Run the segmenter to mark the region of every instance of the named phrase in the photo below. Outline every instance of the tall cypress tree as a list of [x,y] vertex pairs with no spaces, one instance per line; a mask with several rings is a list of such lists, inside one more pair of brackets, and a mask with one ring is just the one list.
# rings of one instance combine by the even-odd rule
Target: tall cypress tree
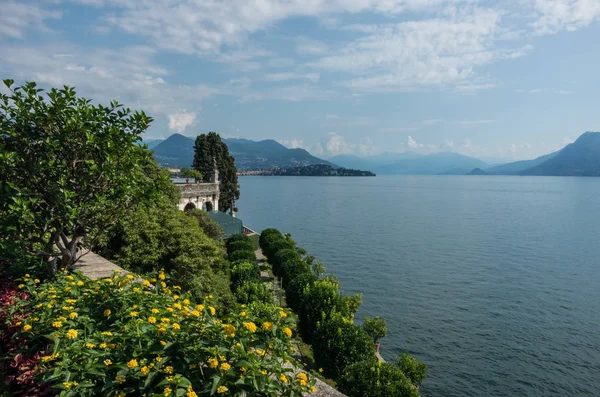
[[227,145],[223,142],[218,134],[214,132],[210,132],[207,134],[198,135],[195,141],[195,151],[194,155],[193,168],[202,173],[204,182],[209,182],[214,168],[214,161],[216,161],[219,172],[220,188],[219,210],[225,212],[232,209],[232,205],[235,200],[239,199],[240,195],[237,174],[237,170],[235,166],[234,157],[230,155]]

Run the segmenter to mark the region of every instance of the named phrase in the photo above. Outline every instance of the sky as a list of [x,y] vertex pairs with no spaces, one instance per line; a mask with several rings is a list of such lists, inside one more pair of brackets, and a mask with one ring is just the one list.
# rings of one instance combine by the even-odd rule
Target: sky
[[78,94],[103,104],[115,99],[131,108],[145,111],[155,119],[144,139],[165,138],[175,132],[190,136],[213,130],[224,136],[256,140],[275,139],[289,147],[301,147],[325,159],[339,154],[372,155],[384,152],[414,151],[421,153],[452,151],[492,161],[531,158],[560,149],[585,131],[600,131],[600,0],[280,0],[0,0],[0,76],[19,82],[34,81],[45,88],[67,85],[76,87]]

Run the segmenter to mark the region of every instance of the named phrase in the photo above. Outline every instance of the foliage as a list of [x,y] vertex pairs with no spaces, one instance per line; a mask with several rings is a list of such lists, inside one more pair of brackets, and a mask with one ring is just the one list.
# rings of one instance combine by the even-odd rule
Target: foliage
[[417,389],[403,373],[400,369],[389,363],[380,363],[375,360],[366,360],[349,366],[343,371],[343,375],[339,378],[337,384],[339,389],[349,397],[418,397],[419,393]]
[[85,239],[91,246],[96,238],[95,232],[102,231],[115,223],[135,205],[142,193],[147,194],[143,169],[144,164],[150,162],[152,153],[139,145],[140,136],[153,120],[142,112],[132,112],[114,101],[107,106],[93,105],[88,99],[77,97],[73,88],[53,89],[43,95],[33,82],[12,88],[13,80],[3,80],[9,91],[8,95],[0,94],[0,239],[0,244],[7,248],[14,244],[32,254],[42,256],[54,271],[56,266],[68,269],[77,258],[77,251]]
[[227,249],[229,252],[242,250],[243,251],[250,251],[254,252],[254,250],[251,241],[247,240],[239,240],[237,241],[229,242],[228,240],[227,245]]
[[272,228],[268,228],[262,231],[259,239],[259,243],[260,247],[264,249],[265,247],[265,240],[270,236],[278,235],[282,236],[281,232],[279,230]]
[[375,343],[379,340],[387,335],[386,320],[377,316],[373,318],[367,317],[366,316],[363,322],[363,328],[367,333],[372,338]]
[[[286,249],[281,249],[277,250],[275,254],[269,257],[269,261],[273,268],[273,272],[277,275],[279,275],[281,266],[284,262],[293,261],[300,261],[302,260],[299,254],[293,249],[288,248]],[[276,244],[270,247],[279,247],[278,243],[274,243]]]
[[267,237],[265,241],[265,247],[263,248],[263,252],[267,259],[269,263],[273,263],[275,259],[274,258],[277,253],[282,250],[293,249],[295,248],[295,244],[293,240],[284,238],[283,236],[272,235]]
[[286,302],[289,307],[293,310],[298,313],[303,305],[304,291],[310,291],[312,288],[306,288],[312,286],[317,279],[317,277],[312,274],[308,273],[306,274],[302,274],[295,278],[287,284],[285,288],[286,294]]
[[249,304],[255,302],[272,303],[274,299],[272,291],[267,287],[264,283],[255,281],[247,281],[237,287],[234,291],[234,293],[237,299],[238,303],[245,304]]
[[219,210],[223,212],[233,209],[234,201],[240,198],[240,192],[238,182],[237,171],[235,166],[234,159],[229,153],[227,145],[223,142],[218,134],[214,132],[211,132],[197,136],[195,143],[195,151],[193,163],[193,168],[204,175],[204,181],[207,182],[215,167],[215,161],[219,172],[220,187]]
[[223,254],[222,243],[207,237],[200,228],[196,218],[187,215],[172,205],[161,205],[155,207],[141,208],[123,220],[102,253],[110,259],[115,259],[119,265],[135,272],[148,273],[159,270],[165,270],[174,281],[190,292],[198,299],[210,294],[215,296],[216,304],[221,307],[229,307],[235,302],[229,287],[229,265]]
[[236,250],[238,251],[233,251],[229,252],[228,256],[230,261],[234,263],[242,261],[248,261],[252,262],[252,261],[256,262],[256,256],[254,251],[250,250]]
[[209,217],[206,211],[203,211],[199,209],[191,209],[193,210],[186,211],[185,214],[194,218],[197,220],[200,227],[208,237],[212,238],[212,239],[221,241],[225,235],[223,228],[216,222]]
[[299,310],[300,325],[300,331],[305,342],[310,343],[312,339],[313,334],[320,324],[335,317],[340,317],[352,322],[354,314],[360,305],[361,296],[357,295],[348,297],[344,297],[339,291],[339,282],[328,279],[315,281],[312,285],[307,286],[303,292],[302,304]]
[[283,263],[279,271],[279,274],[282,280],[284,290],[292,280],[299,276],[303,274],[311,274],[311,269],[307,263],[300,259],[295,259],[293,260],[289,260]]
[[340,318],[336,318],[322,323],[315,332],[312,344],[316,365],[323,368],[325,376],[336,379],[341,375],[347,366],[361,361],[373,359],[375,356],[375,348],[369,336],[362,328],[355,325]]
[[231,275],[231,279],[232,289],[235,290],[242,285],[248,282],[260,282],[260,271],[257,264],[254,262],[243,262],[233,266]]
[[420,384],[424,381],[427,376],[427,365],[419,361],[407,353],[402,353],[399,357],[396,363],[398,367],[410,380],[414,384]]
[[203,174],[199,171],[195,169],[191,168],[185,168],[181,169],[181,176],[184,178],[192,178],[196,180],[202,180],[203,178]]
[[226,246],[229,251],[230,244],[241,241],[245,242],[249,242],[251,244],[250,238],[244,234],[235,234],[231,236],[226,240]]
[[192,303],[192,298],[175,287],[166,287],[165,275],[160,273],[154,289],[149,282],[133,275],[119,276],[93,281],[78,275],[59,272],[54,283],[40,284],[30,278],[23,280],[22,291],[29,296],[4,309],[13,314],[29,314],[20,323],[15,337],[27,339],[8,359],[37,352],[41,355],[39,379],[52,387],[62,396],[132,395],[175,396],[241,395],[252,396],[300,396],[314,385],[314,380],[306,374],[295,374],[294,369],[283,366],[286,360],[294,361],[289,355],[292,319],[284,310],[265,317],[257,317],[245,312],[233,312],[221,318],[216,317],[210,295],[199,305]]

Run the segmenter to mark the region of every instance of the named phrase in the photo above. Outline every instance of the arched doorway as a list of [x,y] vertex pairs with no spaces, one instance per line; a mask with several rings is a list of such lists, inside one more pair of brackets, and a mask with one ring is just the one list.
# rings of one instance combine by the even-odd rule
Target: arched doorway
[[186,204],[184,208],[184,211],[189,211],[195,209],[196,209],[196,207],[194,203],[190,202]]
[[213,205],[211,201],[206,201],[203,209],[208,212],[212,212],[213,210]]

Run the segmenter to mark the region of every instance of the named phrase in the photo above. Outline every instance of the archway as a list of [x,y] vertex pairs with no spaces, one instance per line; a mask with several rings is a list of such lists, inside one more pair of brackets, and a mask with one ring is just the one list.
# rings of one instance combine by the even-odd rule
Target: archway
[[210,201],[206,201],[204,205],[204,210],[208,212],[212,212],[213,210],[213,203]]
[[196,209],[196,207],[194,203],[190,202],[186,204],[184,208],[184,211],[189,211],[195,209]]

